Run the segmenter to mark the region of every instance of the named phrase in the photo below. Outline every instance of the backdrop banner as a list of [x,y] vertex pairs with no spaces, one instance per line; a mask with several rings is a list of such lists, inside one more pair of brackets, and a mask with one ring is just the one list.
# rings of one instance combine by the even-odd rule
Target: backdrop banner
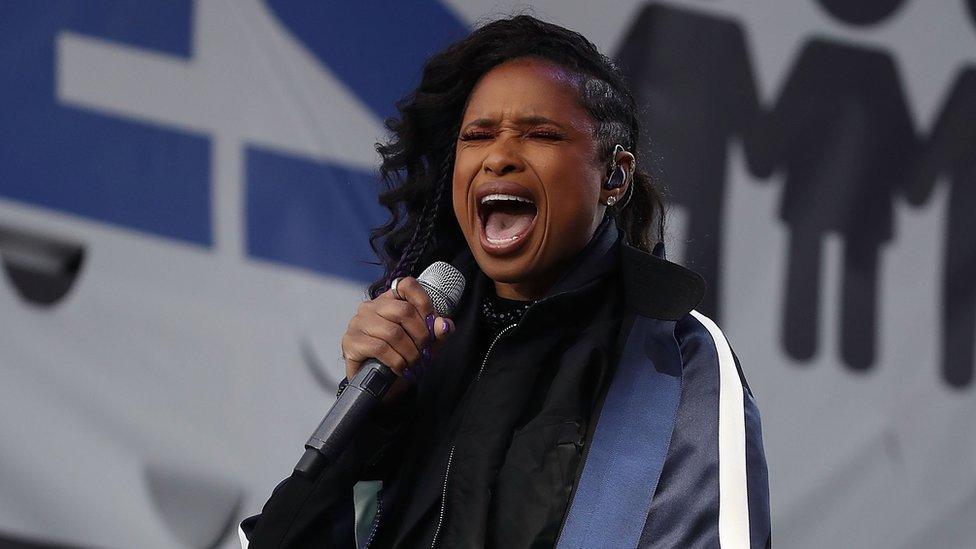
[[[477,0],[342,2],[267,0],[49,0],[0,4],[0,371],[0,540],[73,547],[234,547],[237,521],[258,511],[276,483],[289,473],[343,376],[338,342],[369,281],[379,275],[368,242],[369,230],[388,219],[378,203],[377,152],[396,100],[416,85],[423,60],[489,18],[508,14],[523,3]],[[787,547],[975,547],[976,538],[976,0],[795,0],[788,2],[733,0],[539,0],[527,12],[582,32],[619,63],[633,83],[648,139],[638,157],[670,197],[667,255],[705,275],[710,290],[699,310],[717,320],[733,344],[762,410],[775,545]]]

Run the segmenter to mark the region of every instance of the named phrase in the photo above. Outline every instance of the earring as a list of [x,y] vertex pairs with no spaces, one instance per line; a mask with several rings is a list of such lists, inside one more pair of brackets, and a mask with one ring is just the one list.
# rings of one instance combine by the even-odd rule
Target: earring
[[606,202],[607,206],[613,206],[617,199],[617,197],[613,195],[608,196],[608,197]]

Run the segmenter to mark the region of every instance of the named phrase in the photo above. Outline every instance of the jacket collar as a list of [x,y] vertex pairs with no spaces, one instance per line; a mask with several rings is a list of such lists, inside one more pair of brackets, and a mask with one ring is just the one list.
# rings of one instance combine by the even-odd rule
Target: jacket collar
[[618,261],[620,236],[614,222],[606,216],[598,227],[590,241],[567,268],[564,273],[554,284],[544,299],[546,299],[575,290],[603,277],[613,269]]
[[666,259],[663,242],[657,245],[652,253],[647,253],[626,243],[622,243],[620,257],[622,275],[627,306],[643,316],[664,320],[678,320],[687,314],[699,304],[704,296],[706,284],[702,276],[693,271]]
[[554,285],[547,297],[570,292],[606,275],[615,265],[619,265],[624,288],[625,306],[646,317],[664,320],[678,320],[687,314],[699,304],[704,296],[706,284],[702,276],[691,270],[667,260],[664,243],[658,243],[650,254],[629,244],[624,234],[608,215],[603,221],[594,236],[567,271]]

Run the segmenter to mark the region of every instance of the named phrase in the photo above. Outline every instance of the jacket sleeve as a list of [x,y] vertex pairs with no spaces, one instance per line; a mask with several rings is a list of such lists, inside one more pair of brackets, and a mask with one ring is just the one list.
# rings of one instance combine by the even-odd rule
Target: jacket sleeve
[[405,424],[411,419],[413,394],[406,404],[383,409],[364,427],[338,460],[328,465],[314,479],[293,473],[277,485],[259,514],[247,518],[239,525],[239,535],[243,549],[303,547],[356,548],[355,529],[355,507],[353,501],[353,487],[359,481],[385,478],[390,460],[385,458],[402,439]]
[[745,379],[738,360],[724,334],[712,320],[695,310],[676,324],[675,334],[682,356],[682,394],[664,468],[641,541],[641,547],[711,546],[760,549],[771,545],[768,483],[759,412],[755,398]]
[[754,395],[746,382],[738,360],[733,351],[733,356],[743,387],[744,397],[743,401],[745,428],[745,456],[751,547],[771,548],[771,526],[767,466],[763,446],[760,413]]

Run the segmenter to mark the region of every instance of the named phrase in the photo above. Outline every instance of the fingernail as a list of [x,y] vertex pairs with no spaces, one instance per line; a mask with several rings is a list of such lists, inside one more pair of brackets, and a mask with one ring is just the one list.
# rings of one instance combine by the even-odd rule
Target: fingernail
[[451,330],[451,324],[446,319],[442,319],[441,322],[442,326],[441,331],[442,335],[444,335],[448,334]]
[[434,339],[434,327],[435,315],[432,313],[427,315],[425,319],[428,331],[429,336]]
[[422,361],[425,367],[430,364],[431,358],[431,351],[429,347],[425,346],[422,350],[421,355]]
[[404,370],[403,377],[406,379],[410,381],[414,380],[415,377],[413,372],[411,368],[407,368]]

